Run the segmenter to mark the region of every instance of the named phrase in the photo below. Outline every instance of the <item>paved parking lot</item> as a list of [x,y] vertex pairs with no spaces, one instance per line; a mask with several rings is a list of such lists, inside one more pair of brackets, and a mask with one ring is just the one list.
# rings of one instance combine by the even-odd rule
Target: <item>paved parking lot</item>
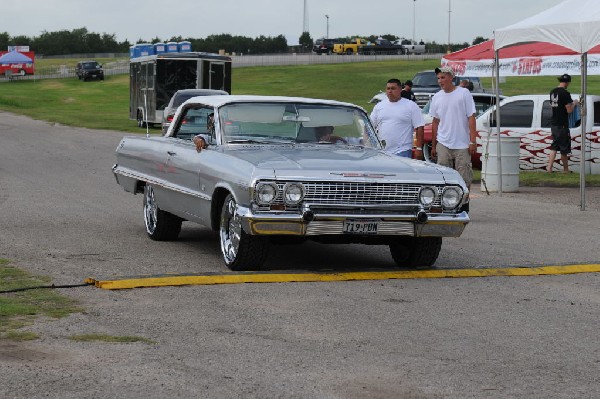
[[[255,398],[509,398],[520,397],[585,398],[600,397],[600,381],[597,370],[600,359],[600,273],[549,276],[424,279],[166,287],[111,291],[88,287],[59,290],[78,301],[85,310],[61,320],[41,319],[29,328],[42,338],[29,342],[0,341],[0,398],[106,398],[121,397],[144,398],[234,397]],[[179,241],[159,243],[147,239],[142,220],[141,197],[125,193],[114,180],[110,170],[122,133],[59,126],[0,112],[0,256],[33,273],[50,276],[55,284],[80,284],[86,277],[173,273],[225,273],[215,232],[186,223]],[[466,268],[526,267],[600,262],[598,188],[589,188],[589,210],[579,211],[579,189],[525,188],[516,193],[486,195],[475,190],[471,209],[472,221],[461,238],[446,239],[436,266],[439,270]],[[274,247],[266,267],[279,272],[328,269],[358,270],[389,267],[393,260],[385,247],[306,245]],[[74,342],[71,335],[92,333],[114,336],[141,336],[152,343],[111,344],[104,342]]]

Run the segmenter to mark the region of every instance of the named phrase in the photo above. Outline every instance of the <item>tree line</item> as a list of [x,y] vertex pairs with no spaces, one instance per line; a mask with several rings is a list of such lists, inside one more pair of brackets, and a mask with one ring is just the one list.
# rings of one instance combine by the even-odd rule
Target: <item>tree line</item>
[[[119,42],[114,34],[89,32],[85,27],[71,30],[63,30],[51,32],[44,31],[38,36],[12,36],[7,32],[0,32],[0,51],[12,45],[28,46],[39,55],[58,55],[92,53],[127,53],[132,44],[127,40]],[[160,43],[190,41],[193,51],[200,51],[216,53],[223,49],[226,53],[247,54],[262,54],[285,53],[292,51],[299,52],[310,52],[314,42],[309,33],[305,31],[300,37],[298,46],[290,47],[284,35],[280,35],[272,37],[262,35],[256,38],[226,34],[210,35],[205,38],[184,38],[180,36],[176,36],[163,40],[157,37],[150,40],[138,39],[135,43]],[[455,51],[469,46],[469,43],[439,44],[435,42],[425,42],[427,51],[433,53],[444,53],[448,51]],[[390,34],[380,35],[360,36],[368,40],[373,41],[380,37],[393,41],[400,38]],[[488,39],[479,36],[474,39],[472,44],[477,44]],[[339,38],[349,42],[353,37]]]
[[[90,53],[128,53],[131,43],[127,40],[121,42],[117,41],[115,34],[89,32],[85,27],[71,30],[63,30],[51,32],[43,31],[41,35],[32,37],[26,36],[12,36],[7,32],[0,32],[0,50],[5,50],[9,46],[29,46],[31,50],[43,56]],[[287,39],[282,35],[273,37],[261,36],[254,38],[224,34],[212,35],[205,38],[184,38],[180,36],[170,38],[163,40],[157,37],[151,40],[138,39],[135,43],[160,43],[187,41],[191,42],[193,50],[218,53],[220,49],[230,53],[250,53],[254,54],[275,53],[284,53],[288,51]]]

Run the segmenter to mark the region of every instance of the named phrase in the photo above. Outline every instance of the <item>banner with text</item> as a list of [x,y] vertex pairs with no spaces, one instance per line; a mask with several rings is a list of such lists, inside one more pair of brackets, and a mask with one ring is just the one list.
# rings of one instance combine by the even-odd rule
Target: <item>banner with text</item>
[[[570,56],[555,56],[525,57],[500,59],[500,76],[557,76],[566,73],[573,75],[580,75],[581,57],[578,55]],[[491,77],[494,73],[494,61],[490,59],[489,60],[467,61],[459,61],[449,60],[442,58],[441,62],[442,66],[448,66],[452,67],[456,75],[461,76],[486,77]],[[587,75],[600,75],[600,54],[588,54],[587,71]]]

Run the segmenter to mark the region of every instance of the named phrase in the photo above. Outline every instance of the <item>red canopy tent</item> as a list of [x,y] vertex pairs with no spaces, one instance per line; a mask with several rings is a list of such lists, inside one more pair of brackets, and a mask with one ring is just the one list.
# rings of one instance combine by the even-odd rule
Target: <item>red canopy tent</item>
[[[581,58],[579,53],[562,46],[545,42],[535,42],[516,45],[509,47],[501,48],[499,52],[500,76],[557,76],[567,73],[574,75],[580,75]],[[453,67],[457,75],[466,76],[472,76],[489,77],[493,75],[494,65],[494,40],[489,40],[481,43],[444,56],[441,61],[441,65]],[[591,48],[588,54],[588,74],[600,75],[600,45]]]

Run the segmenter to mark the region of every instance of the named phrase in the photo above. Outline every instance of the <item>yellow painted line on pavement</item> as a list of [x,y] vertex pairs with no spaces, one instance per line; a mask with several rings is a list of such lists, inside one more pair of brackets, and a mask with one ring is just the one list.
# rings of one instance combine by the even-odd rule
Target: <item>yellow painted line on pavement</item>
[[126,277],[110,279],[87,278],[85,282],[100,288],[109,290],[167,286],[260,283],[307,282],[316,282],[368,280],[407,279],[432,278],[456,278],[506,276],[523,276],[552,275],[600,272],[600,264],[579,264],[573,265],[532,267],[492,268],[462,269],[401,270],[387,271],[333,272],[280,273],[250,272],[219,274],[194,274]]

